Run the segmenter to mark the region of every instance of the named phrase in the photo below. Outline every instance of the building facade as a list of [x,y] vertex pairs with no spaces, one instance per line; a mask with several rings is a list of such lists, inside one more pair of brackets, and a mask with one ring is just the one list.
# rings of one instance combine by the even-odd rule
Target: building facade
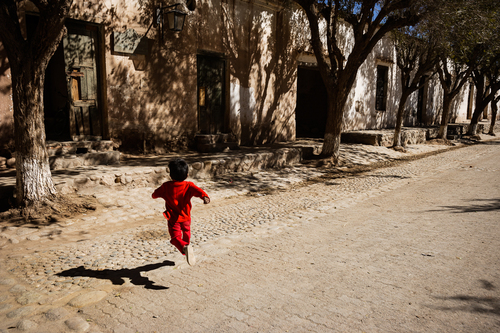
[[[85,1],[75,0],[67,24],[67,32],[46,71],[44,106],[47,140],[59,141],[111,139],[122,149],[142,150],[160,153],[194,145],[196,135],[225,135],[227,139],[243,145],[253,145],[294,140],[298,137],[323,137],[326,114],[326,91],[315,65],[316,61],[308,44],[308,24],[299,9],[264,0],[190,0],[178,4],[165,1],[123,0]],[[360,69],[355,85],[350,94],[344,121],[344,130],[394,128],[401,87],[392,41],[387,37],[380,41]],[[442,95],[437,79],[433,78],[423,89],[414,93],[408,101],[405,126],[435,125],[440,119]],[[13,111],[8,63],[0,43],[0,143],[7,146],[13,137]],[[175,8],[187,13],[183,30],[177,33],[167,29],[168,22],[158,13],[166,13]],[[465,121],[473,99],[469,97],[468,85],[455,104],[452,121]],[[27,39],[36,25],[36,8],[27,3],[23,11]],[[349,29],[345,28],[345,45],[349,48]]]

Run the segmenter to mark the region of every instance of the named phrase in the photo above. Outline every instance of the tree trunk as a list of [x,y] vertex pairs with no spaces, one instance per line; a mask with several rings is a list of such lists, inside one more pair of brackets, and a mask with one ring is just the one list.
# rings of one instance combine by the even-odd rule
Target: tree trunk
[[[338,165],[340,154],[340,148],[342,128],[344,110],[346,102],[345,98],[340,97],[342,93],[337,90],[339,89],[332,89],[332,91],[328,93],[328,109],[324,140],[321,153],[321,157],[326,158],[331,158],[333,165]],[[341,98],[336,98],[337,95]]]
[[43,88],[45,69],[34,68],[32,62],[27,61],[19,67],[11,66],[12,74],[15,130],[16,184],[16,200],[18,205],[26,206],[46,200],[55,195],[56,191],[52,180],[45,140],[45,131],[43,109]]
[[495,136],[495,132],[494,130],[497,116],[498,108],[497,102],[495,99],[493,102],[492,100],[491,107],[492,111],[491,120],[490,126],[488,134],[494,136]]
[[454,96],[450,94],[446,94],[443,98],[443,108],[440,127],[438,134],[438,138],[442,139],[446,139],[447,135],[447,128],[449,120],[451,107],[451,103],[453,99]]
[[410,94],[410,92],[408,91],[404,91],[401,96],[400,101],[398,106],[396,123],[393,141],[393,146],[396,147],[401,147],[402,145],[401,131],[402,129],[404,114],[404,109],[406,101]]
[[477,127],[479,119],[487,104],[484,104],[484,99],[483,97],[485,89],[485,81],[484,76],[480,75],[481,74],[474,70],[474,76],[476,79],[474,80],[476,89],[475,104],[475,109],[474,109],[470,124],[468,128],[467,135],[477,135]]
[[497,100],[493,100],[491,103],[491,118],[490,129],[488,132],[489,135],[495,135],[495,123],[497,122],[498,106],[498,102]]
[[468,129],[467,134],[472,136],[477,135],[477,131],[479,119],[484,111],[487,105],[488,104],[484,102],[486,101],[482,101],[478,104],[476,104],[476,107],[473,113],[470,124]]

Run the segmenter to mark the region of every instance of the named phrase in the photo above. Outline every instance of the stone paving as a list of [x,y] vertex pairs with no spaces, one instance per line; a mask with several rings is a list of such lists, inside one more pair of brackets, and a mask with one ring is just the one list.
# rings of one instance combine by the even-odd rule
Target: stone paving
[[[141,273],[161,268],[182,269],[188,264],[173,265],[180,256],[169,243],[168,233],[161,217],[162,201],[149,199],[154,187],[148,184],[114,187],[80,187],[78,193],[94,195],[106,208],[77,218],[69,219],[42,228],[10,227],[3,230],[0,235],[0,332],[14,331],[63,332],[68,330],[98,332],[97,328],[79,315],[78,309],[100,301],[119,287],[130,285],[143,285],[149,289],[161,288]],[[311,211],[319,212],[334,207],[346,207],[375,193],[380,193],[388,183],[393,189],[395,184],[404,185],[406,179],[420,176],[420,163],[411,163],[401,167],[379,169],[357,177],[343,176],[341,167],[333,174],[327,170],[298,165],[278,170],[253,172],[227,173],[216,179],[197,180],[196,183],[207,191],[215,204],[206,207],[193,199],[193,245],[202,250],[206,244],[229,241],[235,235],[250,233],[257,234],[284,227]],[[405,154],[382,147],[343,145],[344,168],[354,165],[365,165],[399,158]],[[447,150],[449,146],[420,145],[408,147],[408,154],[419,154],[432,151]],[[438,171],[447,166],[439,159],[429,159],[424,163]],[[79,170],[78,177],[86,171]],[[104,232],[108,227],[113,233]],[[325,194],[325,188],[333,189]],[[26,249],[19,254],[18,248]],[[449,160],[454,162],[452,153]],[[272,200],[267,199],[272,194]]]

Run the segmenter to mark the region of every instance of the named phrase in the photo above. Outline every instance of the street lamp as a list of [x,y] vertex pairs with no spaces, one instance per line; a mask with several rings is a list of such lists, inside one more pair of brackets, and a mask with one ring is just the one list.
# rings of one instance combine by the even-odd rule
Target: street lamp
[[[188,15],[186,13],[176,9],[173,9],[163,14],[167,17],[168,26],[170,30],[178,32],[182,31],[186,15]],[[176,6],[178,5],[173,5]]]
[[[168,27],[171,31],[178,32],[182,31],[185,20],[187,13],[186,13],[176,8],[181,4],[179,3],[164,7],[160,6],[155,9],[155,16],[145,35],[147,34],[153,25],[160,28],[160,40],[163,40],[164,26],[166,19]],[[166,10],[171,8],[175,8],[166,12]]]

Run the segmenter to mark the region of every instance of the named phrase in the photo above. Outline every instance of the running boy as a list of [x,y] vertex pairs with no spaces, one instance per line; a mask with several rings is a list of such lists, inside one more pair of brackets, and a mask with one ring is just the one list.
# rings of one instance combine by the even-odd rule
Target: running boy
[[210,199],[204,191],[191,182],[185,181],[188,175],[188,164],[182,159],[174,159],[169,164],[170,176],[172,180],[164,183],[152,193],[152,199],[160,198],[164,198],[166,210],[163,214],[168,221],[168,228],[171,239],[170,241],[186,258],[189,265],[195,265],[195,259],[192,247],[190,243],[191,230],[190,232],[191,217],[190,212],[192,207],[191,198],[196,197],[203,199],[205,205],[210,203]]

